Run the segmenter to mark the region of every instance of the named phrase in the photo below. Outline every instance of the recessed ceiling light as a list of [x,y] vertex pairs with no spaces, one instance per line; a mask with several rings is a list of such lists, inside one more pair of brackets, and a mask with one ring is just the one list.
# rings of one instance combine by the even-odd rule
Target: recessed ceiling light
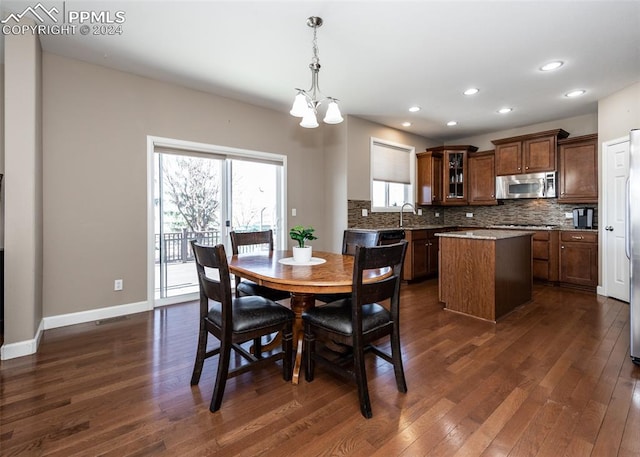
[[403,122],[402,125],[404,127],[410,127],[412,124],[409,122]]
[[417,112],[421,110],[422,109],[418,106],[413,106],[409,108],[409,111],[412,112]]
[[561,67],[564,63],[561,61],[552,61],[540,67],[540,71],[550,71],[555,70]]
[[447,126],[454,126],[458,124],[457,121],[452,121],[454,120],[447,122]]
[[581,90],[574,90],[567,93],[564,95],[567,97],[573,98],[574,97],[578,97],[586,93],[586,90],[579,89]]
[[500,109],[497,112],[501,114],[505,114],[510,112],[514,109],[509,107],[505,107]]
[[473,95],[478,93],[479,91],[479,89],[477,88],[469,88],[462,93],[465,95]]

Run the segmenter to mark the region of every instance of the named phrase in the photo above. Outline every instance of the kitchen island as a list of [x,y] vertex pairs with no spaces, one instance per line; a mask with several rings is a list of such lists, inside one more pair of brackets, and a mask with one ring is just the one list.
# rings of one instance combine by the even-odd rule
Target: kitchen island
[[525,231],[493,230],[477,230],[439,233],[435,235],[440,237],[439,265],[439,298],[447,310],[469,315],[494,322],[518,306],[530,300],[532,292],[532,237],[534,232]]

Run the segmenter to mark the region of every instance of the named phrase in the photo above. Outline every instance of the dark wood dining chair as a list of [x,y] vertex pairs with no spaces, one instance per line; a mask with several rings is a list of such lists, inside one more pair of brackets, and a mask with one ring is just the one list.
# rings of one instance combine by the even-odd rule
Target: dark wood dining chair
[[[270,253],[274,251],[273,233],[270,229],[265,231],[249,232],[239,232],[231,231],[230,235],[233,255],[238,255],[240,246],[252,246],[263,245],[267,246]],[[255,295],[264,297],[274,301],[284,300],[290,297],[290,292],[282,291],[259,285],[254,282],[235,276],[235,283],[236,297]]]
[[[307,310],[302,316],[304,327],[304,345],[306,380],[310,382],[314,379],[315,363],[356,382],[358,391],[361,413],[366,418],[371,418],[372,414],[365,367],[364,354],[370,351],[393,365],[397,388],[399,392],[407,393],[401,354],[399,321],[400,313],[400,298],[401,272],[406,251],[407,241],[400,243],[374,247],[356,246],[353,275],[354,288],[351,297]],[[339,357],[326,357],[320,352],[316,352],[316,342],[318,338],[335,342],[345,346],[350,346],[352,350]],[[363,283],[363,270],[389,267],[392,273],[383,279],[375,282]],[[390,336],[391,350],[390,354],[373,345],[373,342],[385,336]],[[388,300],[388,308],[379,303]]]
[[[355,255],[355,250],[356,246],[362,246],[369,247],[378,245],[380,240],[380,235],[378,231],[361,232],[345,230],[343,235],[342,252],[343,255]],[[352,294],[346,293],[340,294],[317,294],[315,298],[319,301],[326,303],[349,297]]]
[[[232,299],[230,276],[224,245],[204,246],[192,240],[191,245],[195,257],[200,289],[200,322],[197,352],[190,385],[197,385],[200,379],[205,359],[219,354],[218,367],[210,408],[211,413],[220,408],[227,380],[249,370],[277,360],[282,360],[282,374],[285,381],[290,380],[292,375],[292,327],[295,316],[291,310],[271,300],[258,296],[248,296]],[[266,356],[262,355],[261,337],[276,332],[282,332],[282,350]],[[229,369],[232,349],[249,363],[243,364],[238,360],[235,368]],[[210,333],[221,342],[218,348],[207,351],[207,341]],[[240,345],[253,340],[253,355]],[[213,279],[214,274],[210,269],[208,277],[204,268],[217,270],[219,278]]]

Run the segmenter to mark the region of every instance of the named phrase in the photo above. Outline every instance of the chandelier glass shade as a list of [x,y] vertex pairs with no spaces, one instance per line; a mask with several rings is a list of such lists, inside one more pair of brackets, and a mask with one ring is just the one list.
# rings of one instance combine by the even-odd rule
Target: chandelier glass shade
[[294,100],[290,113],[293,116],[302,118],[300,125],[305,128],[315,128],[319,126],[317,119],[318,108],[324,100],[329,102],[323,121],[328,124],[337,124],[343,121],[336,99],[332,97],[325,97],[320,90],[318,81],[320,66],[318,54],[317,39],[317,28],[323,24],[322,18],[313,16],[307,19],[307,25],[313,29],[313,57],[309,67],[311,71],[312,79],[312,84],[310,90],[306,90],[295,88],[298,92]]

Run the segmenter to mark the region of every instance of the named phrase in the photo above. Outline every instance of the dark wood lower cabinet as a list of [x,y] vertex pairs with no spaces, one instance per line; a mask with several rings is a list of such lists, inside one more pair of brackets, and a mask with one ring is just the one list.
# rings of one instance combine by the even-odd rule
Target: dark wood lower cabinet
[[557,231],[536,231],[533,237],[532,253],[533,261],[533,275],[534,279],[553,282],[558,281],[558,245],[559,237]]
[[405,238],[409,244],[403,270],[403,280],[407,281],[411,281],[424,278],[438,274],[438,255],[439,239],[434,235],[445,230],[426,230],[407,230]]
[[584,287],[595,290],[598,283],[598,236],[596,232],[573,231],[563,231],[560,235],[560,262],[559,281],[563,284]]
[[533,279],[550,283],[580,288],[590,290],[595,290],[598,284],[598,235],[596,231],[570,230],[539,230],[534,233],[532,244],[532,273]]
[[[598,235],[596,231],[566,230],[537,230],[533,236],[532,241],[532,275],[533,279],[542,281],[557,285],[563,285],[595,291],[598,284]],[[435,276],[439,274],[439,238],[434,234],[456,229],[451,227],[441,229],[407,230],[405,239],[409,242],[403,270],[403,281],[413,281]],[[473,230],[479,227],[466,227],[457,230]]]

